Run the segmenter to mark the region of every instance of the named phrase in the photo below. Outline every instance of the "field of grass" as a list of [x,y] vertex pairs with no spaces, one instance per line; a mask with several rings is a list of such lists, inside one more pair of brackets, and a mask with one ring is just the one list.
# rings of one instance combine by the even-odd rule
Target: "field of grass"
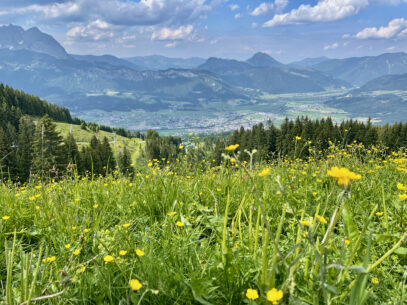
[[84,130],[78,125],[73,125],[65,123],[56,122],[57,130],[64,138],[68,135],[71,130],[74,137],[77,142],[79,149],[80,149],[82,145],[88,145],[92,137],[95,136],[102,142],[104,137],[108,138],[113,151],[117,155],[119,151],[123,149],[124,146],[127,146],[127,148],[130,152],[133,160],[136,160],[139,155],[144,148],[144,142],[139,139],[135,138],[131,139],[103,131],[94,132],[88,129]]
[[[332,146],[327,159],[299,160],[292,161],[280,160],[252,167],[229,158],[229,166],[210,167],[209,161],[190,165],[182,161],[160,167],[153,163],[137,169],[133,179],[115,175],[104,178],[76,177],[46,184],[40,182],[21,187],[5,184],[1,186],[0,201],[0,295],[0,304],[27,304],[26,300],[41,300],[34,304],[310,304],[352,305],[373,304],[407,304],[407,252],[406,237],[407,162],[405,150],[385,157],[379,149],[366,149],[356,144],[344,149]],[[357,174],[351,174],[343,170],[330,171],[334,166],[347,168]]]

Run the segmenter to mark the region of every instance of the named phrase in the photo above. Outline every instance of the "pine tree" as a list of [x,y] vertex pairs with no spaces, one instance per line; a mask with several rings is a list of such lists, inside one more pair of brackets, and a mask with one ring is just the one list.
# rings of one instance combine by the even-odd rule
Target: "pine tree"
[[100,156],[101,162],[103,166],[101,167],[105,169],[104,172],[105,173],[109,171],[113,171],[116,167],[116,161],[108,139],[107,137],[104,137],[102,144],[100,146]]
[[56,126],[48,115],[45,115],[38,123],[35,130],[33,147],[34,151],[33,156],[33,171],[44,178],[51,176],[52,177],[58,176],[66,167],[66,158],[63,145],[63,140],[56,130]]
[[12,175],[13,169],[14,164],[13,163],[12,157],[13,153],[13,149],[9,140],[4,130],[0,126],[0,179],[4,180],[5,179]]
[[25,182],[29,179],[32,164],[33,152],[33,142],[35,126],[30,117],[24,116],[20,119],[19,126],[19,131],[17,143],[16,159],[17,175],[20,181]]
[[80,158],[78,146],[74,137],[72,133],[69,133],[67,137],[64,140],[65,151],[67,159],[66,158],[68,165],[67,171],[71,171],[75,169],[79,172],[81,171],[80,164]]
[[120,153],[119,151],[118,160],[118,166],[120,171],[125,175],[132,175],[134,171],[133,167],[130,165],[132,164],[130,152],[128,150],[126,146],[125,145],[123,149]]

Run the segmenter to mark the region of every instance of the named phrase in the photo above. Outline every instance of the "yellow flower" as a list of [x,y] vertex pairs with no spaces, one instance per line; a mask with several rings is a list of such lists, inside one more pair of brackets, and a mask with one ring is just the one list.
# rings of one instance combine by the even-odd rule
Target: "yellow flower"
[[301,140],[301,137],[297,136],[296,137],[295,136],[296,140]]
[[73,201],[78,202],[80,201],[80,198],[74,198],[76,199]]
[[332,167],[331,170],[328,170],[327,175],[328,177],[332,177],[337,179],[339,185],[346,187],[348,186],[351,181],[356,181],[360,179],[361,179],[361,175],[355,174],[356,173],[350,171],[349,169],[345,168]]
[[169,211],[168,216],[172,216],[171,217],[177,214],[177,212],[173,211],[174,212],[170,212]]
[[113,261],[114,261],[114,257],[110,255],[108,255],[104,257],[104,261],[107,263],[109,263]]
[[92,206],[94,207],[92,208],[97,209],[98,208],[98,204],[96,204]]
[[258,175],[258,176],[263,177],[269,175],[271,170],[269,169],[271,168],[266,168],[262,170]]
[[380,216],[379,217],[383,215],[385,213],[383,212],[376,212],[376,216]]
[[69,244],[65,244],[65,248],[68,249],[72,246]]
[[279,300],[281,300],[283,297],[283,291],[281,290],[277,290],[276,288],[272,288],[272,289],[268,291],[266,295],[267,301],[274,303],[272,304],[277,304]]
[[40,206],[35,206],[35,210],[40,210]]
[[181,227],[185,226],[183,225],[185,224],[179,221],[177,221],[176,224],[176,226]]
[[371,279],[371,283],[376,285],[379,284],[379,279],[376,277],[374,277]]
[[136,255],[141,257],[145,255],[144,251],[140,250],[141,249],[136,249]]
[[76,230],[77,227],[76,226],[72,226],[72,230]]
[[87,267],[83,266],[79,268],[78,268],[76,272],[77,273],[82,273],[87,269],[85,268]]
[[403,201],[407,200],[407,194],[399,194],[399,198]]
[[9,219],[11,219],[9,218],[11,217],[6,215],[2,217],[2,220],[6,220],[5,221]]
[[76,249],[73,253],[73,255],[77,255],[76,256],[80,254],[80,249]]
[[300,221],[301,225],[309,227],[311,224],[312,223],[308,220],[302,220]]
[[217,192],[221,192],[221,188],[217,188]]
[[187,134],[190,136],[191,136],[194,134],[192,133]]
[[83,232],[85,233],[89,233],[90,230],[88,229],[84,229]]
[[43,262],[54,262],[56,259],[56,257],[54,256],[50,257],[45,258],[47,259],[43,259]]
[[259,298],[259,296],[257,290],[248,288],[246,293],[246,297],[251,300],[255,300]]
[[322,216],[320,215],[316,215],[316,217],[319,221],[320,223],[327,224],[328,223],[326,219]]
[[126,252],[128,251],[122,250],[120,252],[119,250],[119,255],[124,256],[128,253]]
[[122,225],[124,228],[128,228],[130,225],[131,224],[127,223]]
[[131,279],[129,283],[130,286],[133,291],[136,291],[142,288],[142,285],[139,280],[135,279]]
[[344,241],[346,245],[349,245],[350,243],[350,241],[346,239],[345,241]]
[[180,144],[179,149],[183,149],[184,147],[185,146],[181,145]]
[[236,145],[230,145],[225,148],[225,150],[230,151],[235,151],[240,145],[238,144],[234,144]]
[[149,167],[152,167],[153,165],[152,161],[151,163],[150,161],[148,164]]
[[404,184],[398,183],[397,185],[397,189],[403,191],[407,191],[407,186],[402,185]]

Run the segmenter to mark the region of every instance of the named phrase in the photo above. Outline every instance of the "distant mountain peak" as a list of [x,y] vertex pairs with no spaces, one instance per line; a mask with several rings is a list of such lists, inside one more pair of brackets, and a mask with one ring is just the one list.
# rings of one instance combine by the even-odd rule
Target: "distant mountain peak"
[[57,58],[64,59],[69,58],[69,56],[65,49],[50,35],[44,33],[40,31],[37,27],[33,27],[29,29],[25,30],[22,27],[10,24],[5,26],[0,26],[0,49],[19,50],[27,50],[50,55]]
[[262,52],[258,52],[255,54],[249,59],[246,62],[254,66],[259,67],[279,68],[283,68],[284,64],[276,60],[272,57],[266,53]]

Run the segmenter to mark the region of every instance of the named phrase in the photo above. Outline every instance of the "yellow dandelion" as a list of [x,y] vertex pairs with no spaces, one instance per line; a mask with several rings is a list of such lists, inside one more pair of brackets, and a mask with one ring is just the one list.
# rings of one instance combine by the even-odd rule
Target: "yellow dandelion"
[[109,263],[113,261],[114,261],[114,257],[110,255],[108,255],[104,257],[104,261],[107,263]]
[[140,257],[144,256],[145,255],[144,251],[140,250],[141,249],[136,249],[136,255]]
[[377,277],[373,277],[371,280],[371,283],[375,285],[379,284],[379,279]]
[[5,220],[11,219],[9,218],[11,217],[6,215],[2,217],[2,220],[7,221]]
[[399,198],[403,201],[407,200],[407,194],[399,194]]
[[71,246],[71,244],[65,244],[64,248],[65,247],[67,249],[69,249]]
[[76,271],[76,273],[81,273],[85,272],[86,268],[85,266],[83,266],[79,267]]
[[121,256],[125,256],[128,252],[129,251],[122,250],[120,251],[119,252],[120,257]]
[[230,145],[225,148],[225,150],[230,151],[235,151],[240,145],[238,144],[234,144],[236,145]]
[[322,216],[320,215],[316,215],[316,217],[319,221],[320,223],[327,224],[328,223],[326,219]]
[[259,177],[263,177],[269,175],[271,170],[269,169],[271,168],[266,168],[262,170],[258,175]]
[[80,249],[76,249],[73,253],[73,255],[74,255],[78,256],[80,253]]
[[249,289],[251,288],[247,289],[246,293],[246,297],[251,300],[255,300],[259,298],[259,296],[257,290],[253,289]]
[[267,301],[274,303],[272,304],[277,304],[283,297],[283,291],[281,290],[275,289],[277,288],[273,288],[267,292],[266,295]]
[[56,258],[55,256],[50,256],[52,257],[47,257],[46,260],[46,262],[53,262],[57,259]]
[[142,285],[140,281],[136,279],[131,279],[129,283],[130,288],[134,291],[137,291],[142,288]]
[[169,216],[171,217],[177,214],[177,212],[173,211],[174,212],[169,212],[168,215]]
[[383,212],[376,212],[376,216],[380,217],[381,216],[385,213]]
[[344,243],[347,245],[351,244],[349,243],[351,242],[347,239],[343,241],[345,242]]
[[128,228],[130,225],[130,223],[128,223],[121,225],[125,228]]
[[95,209],[97,209],[99,205],[98,204],[94,204],[93,207]]
[[176,224],[176,226],[181,227],[185,226],[184,225],[184,223],[179,221],[177,221]]
[[404,184],[398,183],[397,185],[397,189],[403,191],[407,191],[407,186],[402,185]]
[[356,181],[361,179],[361,175],[359,175],[353,172],[346,168],[344,168],[332,167],[329,171],[328,169],[327,175],[328,177],[332,177],[337,179],[339,185],[346,187],[348,186],[351,181]]
[[311,224],[312,223],[308,220],[301,220],[300,223],[301,225],[309,227]]

